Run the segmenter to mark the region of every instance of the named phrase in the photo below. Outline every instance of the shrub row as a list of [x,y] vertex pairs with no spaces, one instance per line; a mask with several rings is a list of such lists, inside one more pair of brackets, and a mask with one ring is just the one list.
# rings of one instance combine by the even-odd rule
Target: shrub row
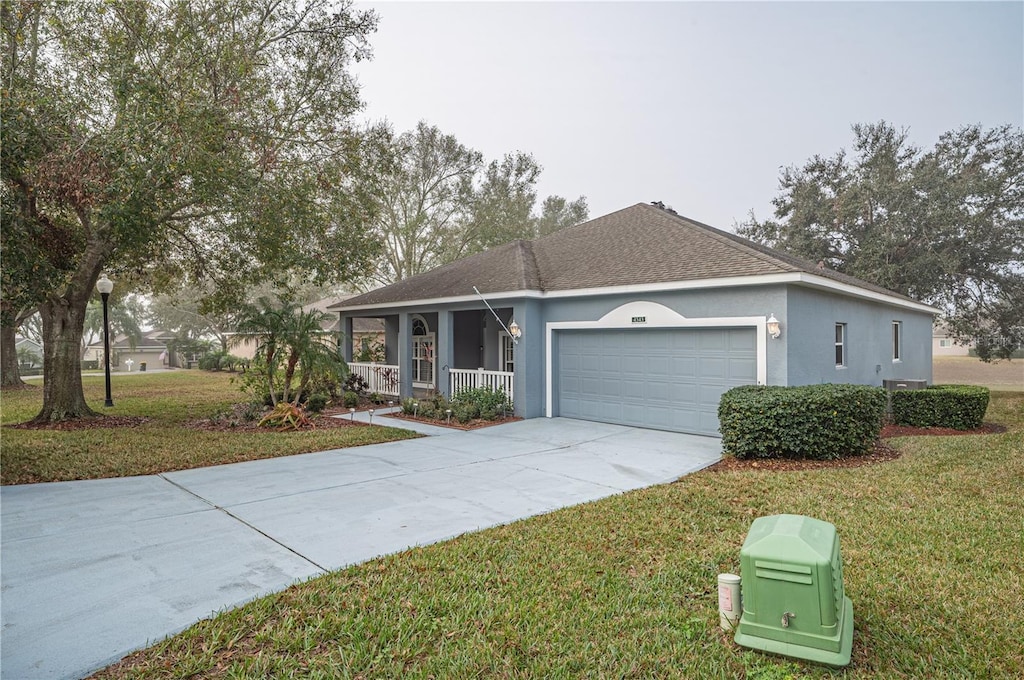
[[880,387],[845,384],[823,384],[795,387],[767,386],[742,386],[728,391],[721,398],[718,411],[724,453],[739,458],[791,457],[796,458],[831,459],[864,453],[872,447],[879,435],[886,406],[886,392]]
[[916,427],[944,427],[962,430],[974,429],[981,426],[989,401],[989,389],[985,387],[964,385],[937,385],[920,390],[895,391],[891,393],[891,415],[893,424]]
[[512,411],[512,407],[504,392],[487,387],[480,387],[461,390],[448,401],[443,395],[437,394],[431,397],[418,400],[405,398],[402,403],[403,413],[431,419],[447,420],[451,410],[450,417],[460,423],[467,423],[475,419],[494,420]]

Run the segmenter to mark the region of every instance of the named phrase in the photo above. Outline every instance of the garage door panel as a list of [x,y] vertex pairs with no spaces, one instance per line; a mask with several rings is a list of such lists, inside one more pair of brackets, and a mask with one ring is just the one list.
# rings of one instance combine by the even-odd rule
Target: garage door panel
[[621,352],[624,348],[624,339],[622,333],[608,333],[606,334],[602,334],[602,348],[614,352]]
[[688,382],[673,383],[673,398],[677,403],[690,405],[698,403],[699,398],[697,384]]
[[673,356],[671,366],[671,374],[677,378],[696,377],[698,364],[696,356]]
[[629,379],[623,379],[620,383],[620,393],[623,399],[630,400],[643,401],[645,397],[645,392],[647,383],[641,380]]
[[717,411],[717,405],[723,393],[734,386],[728,385],[721,385],[701,384],[698,388],[698,403],[702,405],[706,405],[711,403],[715,404]]
[[712,411],[706,410],[701,410],[696,414],[697,418],[696,427],[701,431],[708,431],[712,429],[717,432],[718,430],[719,422],[717,416],[717,410]]
[[651,381],[647,383],[647,396],[649,401],[657,401],[671,403],[674,396],[673,383],[666,381]]
[[674,429],[676,426],[676,419],[674,409],[666,407],[649,407],[644,413],[643,426],[657,429]]
[[618,376],[606,376],[600,379],[601,389],[597,396],[600,396],[606,394],[623,394],[625,390],[623,383],[625,382]]
[[652,428],[718,435],[717,404],[722,393],[735,385],[756,383],[756,332],[752,329],[630,329],[609,331],[559,331],[558,336],[558,414],[564,416]]
[[719,380],[725,380],[728,376],[728,360],[724,357],[709,357],[701,360],[698,370],[699,377],[702,381],[706,379]]
[[728,377],[730,380],[737,381],[741,384],[744,384],[756,382],[757,370],[757,366],[756,359],[749,359],[735,358],[729,361],[729,368]]
[[648,355],[645,360],[645,373],[651,376],[668,375],[671,371],[671,358],[663,353],[659,355]]
[[711,329],[709,330],[703,330],[698,337],[698,349],[701,351],[728,351],[730,348],[730,336],[734,329]]
[[620,369],[624,374],[640,374],[645,373],[645,357],[641,354],[629,354],[621,356]]
[[640,331],[644,334],[641,341],[645,343],[645,349],[649,351],[666,350],[671,349],[671,336],[669,332],[661,331],[646,332]]
[[728,347],[730,351],[745,351],[753,353],[756,352],[756,333],[752,332],[744,333],[734,333],[729,334]]
[[698,342],[696,333],[676,332],[671,332],[671,348],[677,352],[681,351],[691,353],[695,352],[698,348]]

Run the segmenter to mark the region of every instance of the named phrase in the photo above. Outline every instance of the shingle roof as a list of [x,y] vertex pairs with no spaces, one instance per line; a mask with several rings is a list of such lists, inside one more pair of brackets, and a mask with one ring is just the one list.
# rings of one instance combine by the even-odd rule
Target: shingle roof
[[818,268],[815,264],[717,229],[656,206],[641,203],[531,241],[515,241],[451,263],[339,303],[335,307],[366,306],[409,301],[472,295],[474,285],[483,293],[511,292],[521,290],[556,291],[801,272],[805,272],[880,293],[911,300],[888,290],[830,270]]

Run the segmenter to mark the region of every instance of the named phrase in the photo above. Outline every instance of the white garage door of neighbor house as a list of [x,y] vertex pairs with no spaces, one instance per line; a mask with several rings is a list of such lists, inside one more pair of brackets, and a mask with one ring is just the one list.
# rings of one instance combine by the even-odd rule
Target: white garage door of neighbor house
[[757,383],[756,332],[753,328],[568,330],[558,332],[558,416],[673,431],[719,436],[717,410],[720,396],[731,387]]

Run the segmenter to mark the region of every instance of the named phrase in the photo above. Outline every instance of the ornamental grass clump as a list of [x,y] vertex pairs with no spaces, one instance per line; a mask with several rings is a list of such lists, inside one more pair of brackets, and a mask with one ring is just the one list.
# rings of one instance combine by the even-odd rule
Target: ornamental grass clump
[[724,453],[739,458],[804,458],[825,460],[866,453],[872,448],[880,433],[886,406],[885,390],[878,387],[843,384],[823,384],[794,387],[768,386],[745,386],[731,389],[722,396],[718,411]]

